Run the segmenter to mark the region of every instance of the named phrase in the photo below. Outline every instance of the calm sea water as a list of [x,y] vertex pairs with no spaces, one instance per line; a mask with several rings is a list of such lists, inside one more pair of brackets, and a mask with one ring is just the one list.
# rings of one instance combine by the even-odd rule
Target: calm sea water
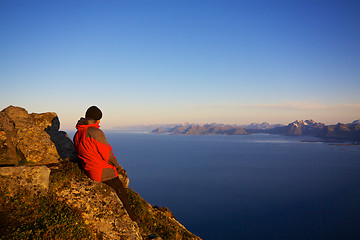
[[303,143],[301,138],[272,135],[228,136],[191,136],[159,135],[117,132],[105,132],[120,164],[127,170],[130,180],[130,186],[151,204],[169,207],[176,217],[187,229],[206,240],[248,239],[360,239],[360,146],[338,146],[325,143]]

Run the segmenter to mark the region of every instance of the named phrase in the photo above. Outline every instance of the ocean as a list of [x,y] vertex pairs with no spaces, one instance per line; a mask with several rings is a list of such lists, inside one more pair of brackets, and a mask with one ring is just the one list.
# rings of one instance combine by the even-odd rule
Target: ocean
[[260,134],[240,136],[209,135],[203,136],[161,135],[115,131],[104,131],[120,164],[127,170],[130,181],[130,186],[152,205],[168,207],[176,217],[187,229],[205,240],[268,239],[308,239],[360,239],[360,146],[340,145],[317,142],[302,142],[304,138]]

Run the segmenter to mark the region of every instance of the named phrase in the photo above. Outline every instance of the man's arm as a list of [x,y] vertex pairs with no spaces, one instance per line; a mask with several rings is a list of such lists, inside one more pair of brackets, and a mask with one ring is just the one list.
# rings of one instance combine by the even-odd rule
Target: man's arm
[[109,148],[110,148],[109,159],[109,164],[113,165],[114,166],[118,169],[120,166],[121,170],[122,168],[119,164],[115,156],[114,156],[112,148],[110,144],[108,144]]
[[113,151],[111,146],[107,141],[104,133],[99,129],[92,127],[88,129],[87,134],[90,137],[96,141],[96,146],[99,153],[103,159],[103,160],[117,168],[121,167],[117,161],[116,157],[114,156]]

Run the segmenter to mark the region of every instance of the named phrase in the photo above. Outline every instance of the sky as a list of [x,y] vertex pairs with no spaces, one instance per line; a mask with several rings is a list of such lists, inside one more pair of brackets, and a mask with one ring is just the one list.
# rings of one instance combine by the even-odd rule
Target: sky
[[143,124],[206,123],[245,124],[266,122],[287,124],[296,120],[310,119],[328,124],[348,123],[360,118],[360,1],[337,0],[255,0],[251,1],[209,0],[145,0],[141,1],[79,0],[38,1],[0,0],[0,110],[10,105],[24,107],[29,113],[56,112],[61,120],[61,130],[73,129],[88,107],[95,105],[103,111],[102,129]]

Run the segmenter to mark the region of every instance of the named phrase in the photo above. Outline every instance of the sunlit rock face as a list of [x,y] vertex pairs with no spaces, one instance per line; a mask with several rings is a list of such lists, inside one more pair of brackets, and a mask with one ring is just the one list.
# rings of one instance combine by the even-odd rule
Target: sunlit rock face
[[99,183],[90,179],[83,174],[81,177],[77,176],[77,179],[70,179],[70,186],[67,188],[58,189],[55,191],[59,198],[65,201],[70,206],[81,211],[86,224],[90,225],[94,230],[97,239],[110,240],[114,239],[135,240],[141,240],[143,239],[141,235],[140,230],[137,224],[131,220],[124,207],[121,201],[113,190],[105,184]]
[[21,166],[17,167],[0,167],[0,182],[2,187],[6,188],[8,193],[12,196],[16,194],[21,189],[27,189],[30,194],[37,194],[41,193],[42,194],[47,193],[49,187],[49,183],[50,169],[45,166]]
[[72,142],[65,132],[59,131],[60,123],[56,113],[49,112],[40,114],[34,113],[30,114],[24,109],[20,107],[9,106],[0,112],[0,166],[35,165],[57,163],[62,160],[68,158],[74,158],[74,148]]

